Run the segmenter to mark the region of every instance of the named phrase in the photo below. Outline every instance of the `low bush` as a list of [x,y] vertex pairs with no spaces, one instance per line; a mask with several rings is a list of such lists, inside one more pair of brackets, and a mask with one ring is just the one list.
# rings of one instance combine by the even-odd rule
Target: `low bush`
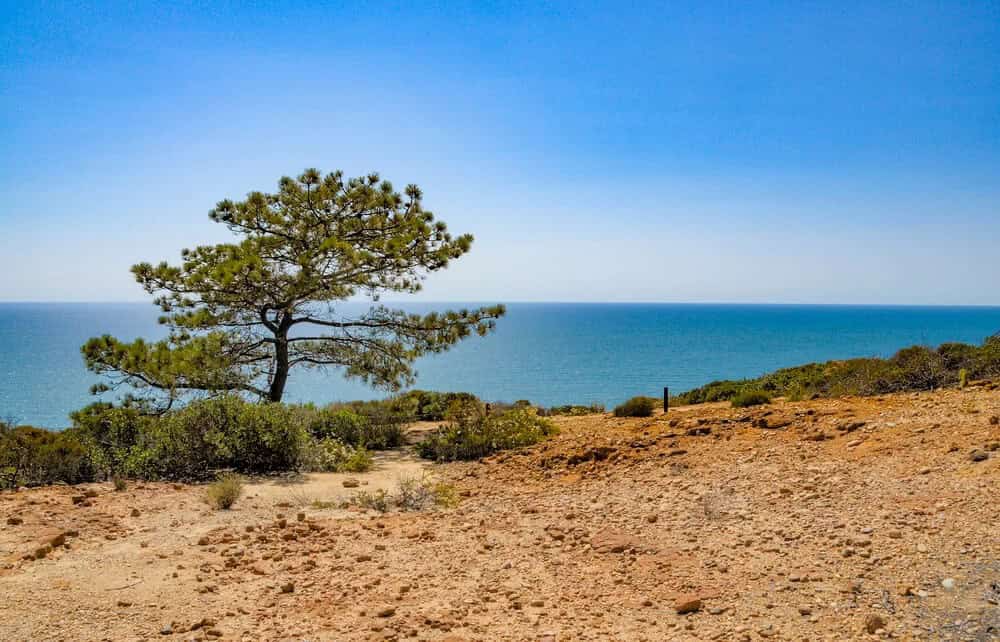
[[443,421],[451,404],[457,401],[469,402],[478,400],[473,394],[461,392],[439,392],[419,390],[410,390],[396,399],[396,407],[401,410],[409,410],[417,421]]
[[243,481],[239,476],[232,474],[223,474],[216,481],[209,484],[206,490],[206,495],[210,504],[217,509],[224,510],[230,509],[241,496],[243,489]]
[[605,405],[595,402],[588,405],[564,405],[551,407],[547,410],[547,414],[553,416],[563,415],[574,416],[580,416],[592,414],[603,414],[605,411]]
[[387,491],[383,489],[379,489],[375,491],[359,491],[352,496],[349,503],[367,510],[374,510],[382,513],[389,511],[393,504],[392,499]]
[[739,393],[731,399],[731,403],[734,408],[742,408],[771,403],[771,397],[766,393],[762,391],[751,391],[747,390]]
[[291,470],[299,466],[309,441],[305,427],[304,410],[300,407],[281,404],[254,404],[233,396],[197,400],[178,410],[158,416],[142,415],[137,409],[97,404],[72,415],[75,424],[90,440],[96,467],[108,476],[119,475],[144,479],[203,479],[220,469],[231,469],[242,473],[255,474]]
[[117,407],[107,403],[94,403],[70,415],[73,425],[72,430],[78,434],[88,450],[90,460],[95,472],[107,478],[116,474],[133,477],[147,477],[137,473],[150,458],[144,455],[145,446],[148,441],[146,434],[154,419],[143,415],[138,409],[130,407]]
[[640,396],[632,398],[614,408],[614,416],[619,417],[649,417],[653,415],[658,400],[652,397]]
[[986,340],[978,350],[970,365],[969,370],[970,377],[977,379],[993,379],[1000,378],[1000,333]]
[[428,509],[433,506],[441,508],[452,508],[458,505],[459,497],[453,485],[435,481],[426,475],[422,477],[401,477],[392,491],[381,489],[373,492],[367,491],[360,491],[351,498],[350,503],[365,509],[386,512],[395,509],[402,511],[416,511]]
[[345,444],[335,439],[320,439],[311,441],[304,454],[301,465],[301,469],[312,472],[363,472],[369,470],[373,463],[371,453],[362,447],[356,448]]
[[88,449],[75,431],[56,432],[28,426],[15,426],[11,423],[0,421],[0,488],[13,488],[62,482],[72,484],[93,479],[93,469]]
[[476,403],[465,401],[454,402],[448,412],[449,423],[442,426],[418,445],[418,452],[422,457],[439,461],[469,460],[483,457],[499,451],[532,445],[556,433],[556,427],[551,421],[539,416],[534,408],[516,408],[499,415],[488,415]]
[[358,473],[365,472],[371,469],[374,463],[373,458],[369,451],[362,446],[353,450],[340,467],[338,472],[349,472]]
[[313,437],[319,439],[335,439],[350,446],[381,450],[398,447],[404,443],[404,428],[406,419],[402,414],[396,413],[390,409],[367,405],[357,410],[353,410],[337,406],[330,406],[313,412],[309,421],[308,430]]

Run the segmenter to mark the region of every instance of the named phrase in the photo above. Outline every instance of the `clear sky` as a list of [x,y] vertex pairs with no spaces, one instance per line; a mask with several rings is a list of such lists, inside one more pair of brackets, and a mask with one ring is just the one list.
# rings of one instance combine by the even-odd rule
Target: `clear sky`
[[274,188],[278,178],[311,166],[356,175],[376,170],[400,187],[412,181],[424,188],[425,204],[456,231],[476,234],[473,252],[426,282],[428,300],[686,301],[864,303],[1000,304],[1000,2],[683,2],[255,3],[88,3],[0,2],[0,300],[145,300],[127,270],[137,260],[176,260],[180,248],[228,237],[206,214],[218,199]]

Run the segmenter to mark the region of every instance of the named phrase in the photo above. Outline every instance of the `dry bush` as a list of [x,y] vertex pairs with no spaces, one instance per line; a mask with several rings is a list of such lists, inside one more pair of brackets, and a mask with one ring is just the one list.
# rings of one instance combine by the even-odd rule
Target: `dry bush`
[[214,482],[209,485],[206,491],[207,497],[210,504],[217,509],[224,510],[230,509],[242,494],[243,486],[243,481],[239,476],[231,474],[226,474],[221,476]]
[[453,485],[441,482],[436,482],[428,476],[420,477],[403,476],[399,478],[395,489],[391,492],[381,489],[373,492],[363,491],[356,493],[351,499],[351,503],[362,508],[384,512],[394,509],[402,511],[418,511],[428,509],[432,507],[451,508],[459,504],[459,497]]

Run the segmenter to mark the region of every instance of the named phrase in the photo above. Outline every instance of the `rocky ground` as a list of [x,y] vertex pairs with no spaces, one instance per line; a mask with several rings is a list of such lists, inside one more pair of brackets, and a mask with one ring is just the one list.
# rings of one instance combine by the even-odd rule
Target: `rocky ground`
[[[744,410],[718,405],[680,408],[648,419],[618,419],[605,415],[558,419],[562,434],[543,445],[477,462],[430,467],[402,453],[383,456],[375,472],[357,476],[358,488],[345,488],[343,475],[254,482],[232,511],[214,511],[204,503],[204,487],[135,483],[116,493],[109,484],[24,490],[0,495],[0,640],[559,640],[842,640],[861,639],[1000,640],[1000,390],[978,385],[974,389],[870,398],[784,403]],[[461,501],[457,507],[382,514],[340,507],[353,492],[392,487],[399,475],[430,474],[453,486]]]

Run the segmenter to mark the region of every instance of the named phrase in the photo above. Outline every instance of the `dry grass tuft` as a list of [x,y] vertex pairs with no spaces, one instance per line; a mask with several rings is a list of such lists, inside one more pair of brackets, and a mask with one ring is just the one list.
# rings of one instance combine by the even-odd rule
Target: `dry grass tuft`
[[243,481],[239,476],[232,474],[226,474],[221,476],[214,482],[209,485],[206,492],[209,503],[217,509],[226,510],[231,508],[242,494],[243,486]]

